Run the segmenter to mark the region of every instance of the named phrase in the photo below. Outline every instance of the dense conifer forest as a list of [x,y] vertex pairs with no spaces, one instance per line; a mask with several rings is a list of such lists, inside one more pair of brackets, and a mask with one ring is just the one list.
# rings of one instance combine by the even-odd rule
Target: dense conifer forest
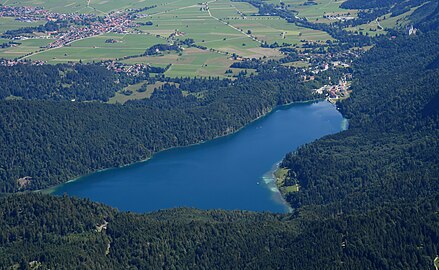
[[[155,92],[150,99],[129,102],[123,105],[112,105],[99,102],[85,102],[57,101],[41,96],[36,100],[22,100],[0,101],[0,192],[10,192],[45,188],[100,169],[120,166],[149,158],[153,153],[172,147],[194,144],[233,132],[266,113],[276,106],[292,102],[317,98],[306,84],[299,82],[299,78],[290,69],[279,67],[271,67],[253,77],[240,79],[233,82],[229,81],[197,79],[183,79],[175,80],[181,86],[166,84]],[[15,77],[15,84],[25,83],[27,77]],[[25,178],[31,181],[24,185],[19,185],[17,179]]]
[[12,67],[0,66],[0,75],[2,79],[0,82],[0,99],[5,99],[11,96],[17,98],[28,99],[65,100],[86,101],[97,100],[106,101],[122,88],[122,84],[116,82],[118,79],[114,73],[101,66],[92,64],[84,65],[77,65],[73,66],[64,64],[56,65],[43,65],[39,66],[23,65],[17,65]]
[[[88,200],[17,191],[46,187],[97,169],[121,165],[145,158],[162,149],[178,145],[186,145],[233,132],[278,105],[294,101],[315,98],[311,93],[309,84],[299,83],[299,79],[286,68],[275,66],[261,68],[258,75],[233,81],[188,79],[173,81],[156,90],[150,99],[129,102],[124,105],[111,105],[98,102],[73,102],[42,92],[34,97],[22,95],[24,100],[0,100],[0,182],[2,191],[15,194],[0,194],[0,269],[350,269],[435,269],[433,262],[439,252],[439,35],[437,30],[438,7],[425,13],[415,12],[410,16],[422,32],[414,36],[399,35],[395,38],[385,38],[355,62],[351,98],[336,104],[350,123],[349,130],[322,138],[287,155],[280,166],[289,170],[284,186],[299,185],[299,191],[284,194],[286,199],[294,208],[291,214],[277,214],[214,210],[174,209],[145,214],[126,213]],[[28,186],[19,186],[15,180],[27,176],[32,180]],[[346,4],[361,4],[365,1],[349,0]]]
[[346,209],[359,208],[366,209],[377,204],[391,201],[410,200],[431,195],[439,191],[439,179],[438,108],[439,70],[435,64],[439,56],[439,36],[436,31],[422,36],[392,41],[386,40],[358,61],[355,68],[352,98],[339,104],[341,110],[350,120],[350,127],[348,131],[322,139],[315,143],[303,147],[293,154],[289,154],[281,166],[290,169],[288,184],[300,184],[300,192],[287,194],[287,200],[295,206],[335,203]]
[[[3,198],[0,205],[0,263],[4,268],[15,267],[23,269],[37,265],[42,269],[53,268],[134,269],[221,269],[244,268],[287,269],[332,269],[434,269],[433,261],[438,251],[439,235],[438,144],[438,72],[437,65],[438,33],[432,32],[418,37],[402,38],[382,43],[357,62],[353,97],[339,105],[344,114],[351,119],[351,127],[348,131],[321,139],[287,156],[282,165],[290,169],[290,181],[298,181],[301,187],[299,192],[287,195],[287,200],[296,208],[292,214],[284,215],[251,213],[239,211],[202,211],[190,209],[167,210],[145,215],[122,213],[108,207],[84,200],[35,194],[10,195]],[[148,102],[161,104],[160,92],[156,92],[157,97]],[[134,102],[133,108],[145,105]]]

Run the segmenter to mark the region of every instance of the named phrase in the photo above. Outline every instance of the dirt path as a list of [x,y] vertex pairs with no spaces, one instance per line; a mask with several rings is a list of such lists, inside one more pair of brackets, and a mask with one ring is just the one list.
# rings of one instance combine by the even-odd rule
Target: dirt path
[[209,8],[208,7],[208,4],[216,2],[218,0],[214,0],[206,3],[207,8],[208,8],[208,13],[210,17],[226,25],[239,32],[243,35],[261,44],[262,44],[262,41],[257,40],[255,37],[250,34],[248,34],[242,31],[229,23],[226,22],[212,15],[212,14]]

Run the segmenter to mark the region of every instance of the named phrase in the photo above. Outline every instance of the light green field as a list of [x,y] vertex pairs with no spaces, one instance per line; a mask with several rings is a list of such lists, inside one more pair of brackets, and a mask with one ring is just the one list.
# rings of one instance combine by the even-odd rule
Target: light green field
[[[142,12],[146,17],[138,19],[138,23],[151,21],[154,25],[148,26],[140,26],[133,30],[142,32],[142,34],[105,34],[76,41],[67,46],[38,52],[40,46],[28,44],[0,51],[0,56],[11,58],[22,56],[31,52],[36,52],[25,59],[48,61],[48,63],[75,62],[82,61],[86,62],[116,59],[128,64],[142,63],[154,66],[164,67],[171,65],[165,75],[172,77],[216,76],[223,77],[234,75],[235,71],[231,74],[224,74],[233,62],[231,58],[232,54],[245,58],[261,58],[265,57],[277,59],[283,55],[278,50],[269,48],[262,48],[261,43],[266,42],[270,44],[276,43],[300,44],[304,41],[324,41],[332,39],[327,33],[299,27],[279,17],[269,16],[257,16],[258,10],[250,4],[242,2],[233,2],[229,0],[218,0],[209,2],[207,11],[205,2],[197,0],[91,0],[88,5],[86,0],[68,0],[64,1],[56,0],[0,0],[0,3],[11,5],[31,5],[42,6],[55,12],[70,12],[87,13],[92,12],[99,15],[117,10],[123,10],[127,8],[141,8],[155,5],[156,7]],[[146,49],[156,44],[165,44],[176,40],[193,39],[196,45],[207,47],[207,51],[188,47],[181,53],[166,53],[160,56],[138,57],[122,60],[125,56],[134,56],[143,54]],[[306,7],[300,6],[304,0],[286,0],[296,9],[307,16],[322,16],[327,12],[340,11],[339,6],[343,0],[317,0],[319,5]],[[106,43],[106,39],[115,39],[117,43]],[[178,37],[169,38],[178,31]],[[135,95],[145,95],[145,93],[139,93]]]
[[250,4],[242,2],[232,2],[229,0],[218,0],[218,1],[211,3],[209,6],[211,13],[216,17],[220,19],[236,19],[257,14],[259,10]]
[[22,28],[29,27],[33,27],[43,25],[45,24],[45,21],[25,22],[18,21],[13,18],[7,17],[0,17],[0,33],[3,33],[8,30],[16,30]]
[[[326,23],[331,21],[322,18],[326,14],[345,14],[349,13],[354,16],[359,11],[353,10],[348,10],[340,8],[340,5],[346,0],[314,0],[318,5],[302,5],[307,1],[303,0],[282,0],[285,4],[289,10],[294,10],[298,12],[298,17],[304,17],[311,21],[317,21]],[[271,4],[279,5],[279,0],[268,0]]]
[[163,37],[168,37],[177,30],[185,34],[178,39],[183,39],[190,38],[194,40],[196,44],[224,52],[235,53],[244,57],[262,57],[268,54],[277,54],[276,52],[272,52],[261,50],[259,42],[253,40],[240,31],[229,26],[224,23],[217,20],[209,15],[208,11],[200,11],[200,6],[196,6],[176,10],[150,16],[143,21],[152,21],[155,25],[140,27],[140,30],[155,35],[159,35]]
[[296,184],[291,186],[286,186],[285,183],[288,177],[289,169],[282,168],[278,168],[274,173],[275,179],[276,179],[276,183],[280,190],[283,195],[284,193],[284,195],[289,193],[298,192],[300,187],[298,186],[300,185]]
[[[146,49],[156,44],[167,42],[154,36],[141,34],[104,34],[106,35],[96,36],[74,42],[69,46],[48,50],[28,57],[33,60],[42,60],[50,63],[69,62],[67,61],[75,62],[82,61],[87,62],[121,58],[126,56],[139,55],[144,53]],[[106,43],[106,39],[113,39],[119,41],[116,43]]]
[[158,82],[154,84],[148,85],[147,86],[147,90],[144,92],[137,92],[137,90],[141,88],[143,85],[148,83],[147,81],[136,84],[128,86],[123,90],[131,90],[133,93],[130,95],[126,95],[122,93],[118,92],[108,101],[108,103],[113,104],[118,103],[123,104],[128,101],[131,100],[143,99],[148,98],[151,96],[155,89],[163,85],[165,83],[161,82]]
[[291,66],[301,68],[306,68],[310,66],[311,65],[307,62],[303,61],[297,61],[293,62],[284,64],[284,66]]
[[148,56],[129,59],[123,61],[124,63],[131,64],[138,64],[136,63],[148,64],[154,66],[166,67],[169,63],[172,65],[165,75],[171,77],[206,77],[210,76],[215,77],[226,77],[225,72],[233,62],[229,56],[215,52],[193,48],[187,48],[180,54],[173,53],[160,56]]
[[239,19],[229,20],[230,24],[238,28],[243,29],[246,33],[249,29],[252,34],[258,38],[258,40],[264,41],[270,44],[276,42],[280,44],[284,43],[295,44],[299,44],[301,40],[312,41],[321,41],[332,40],[331,36],[325,32],[299,27],[294,24],[290,23],[283,19],[278,17],[264,16],[260,16],[256,17],[248,17],[245,19]]
[[41,50],[40,46],[45,46],[54,40],[46,39],[27,39],[29,40],[15,41],[22,44],[20,45],[15,47],[11,47],[3,49],[0,48],[0,58],[13,59],[21,57],[29,53],[36,52],[40,50]]
[[[108,13],[112,11],[120,10],[124,10],[127,8],[140,8],[154,5],[150,0],[146,1],[147,0],[91,0],[88,6],[88,0],[19,0],[0,0],[0,4],[15,6],[40,6],[53,12],[64,13],[71,13],[75,12],[80,13],[94,13],[99,15]],[[159,0],[154,0],[154,3],[161,1]]]
[[[392,17],[390,13],[385,15],[378,18],[378,21],[373,21],[368,24],[365,24],[354,27],[347,28],[346,30],[354,32],[363,32],[364,34],[368,33],[370,36],[374,36],[388,33],[384,29],[389,28],[398,28],[405,27],[409,22],[408,17],[419,7],[415,7],[409,11],[398,16]],[[380,29],[378,26],[378,22],[381,26],[383,29]]]

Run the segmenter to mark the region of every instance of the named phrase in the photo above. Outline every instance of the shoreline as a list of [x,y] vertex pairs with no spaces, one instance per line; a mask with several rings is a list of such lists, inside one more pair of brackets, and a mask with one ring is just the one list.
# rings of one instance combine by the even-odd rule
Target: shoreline
[[267,188],[273,193],[272,195],[272,199],[278,203],[283,205],[285,207],[286,213],[292,213],[294,210],[291,206],[286,200],[284,195],[281,191],[279,186],[278,185],[278,178],[275,173],[279,170],[279,166],[282,161],[283,160],[276,162],[273,166],[262,178]]
[[[290,186],[280,185],[286,181],[287,180],[287,176],[289,171],[289,169],[284,168],[280,167],[282,160],[275,164],[275,168],[272,172],[274,180],[274,182],[283,200],[288,205],[289,209],[289,210],[293,211],[294,210],[285,199],[286,195],[291,192],[299,192],[300,188],[300,187],[299,183],[294,186]],[[343,116],[343,120],[342,120],[339,133],[343,132],[349,129],[349,120],[342,115]],[[287,175],[286,175],[282,177],[277,176],[282,170],[286,170]],[[287,191],[288,187],[295,189],[297,189],[293,191]],[[333,103],[328,101],[330,103],[335,106]]]
[[[101,169],[73,178],[65,182],[52,186],[43,189],[32,191],[35,192],[40,192],[44,194],[51,194],[55,193],[58,189],[64,185],[75,182],[79,181],[84,178],[93,174],[107,171],[115,169],[119,169],[134,166],[139,165],[150,160],[154,158],[154,156],[160,153],[171,150],[201,145],[205,143],[209,142],[229,136],[231,136],[261,119],[262,119],[277,111],[287,107],[296,105],[312,103],[321,102],[326,101],[323,97],[318,99],[314,99],[302,101],[296,101],[288,103],[270,108],[267,112],[256,118],[252,120],[248,123],[238,129],[223,135],[219,135],[210,139],[187,145],[183,146],[175,146],[166,148],[161,150],[154,153],[149,157],[145,159],[127,164],[119,166]],[[284,196],[282,195],[283,200]]]

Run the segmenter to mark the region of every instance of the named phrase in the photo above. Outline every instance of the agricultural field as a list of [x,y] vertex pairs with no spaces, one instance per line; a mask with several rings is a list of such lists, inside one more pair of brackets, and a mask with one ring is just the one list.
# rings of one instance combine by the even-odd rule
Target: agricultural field
[[47,22],[43,21],[27,22],[25,22],[19,21],[9,17],[0,17],[0,34],[3,34],[5,31],[10,30],[16,30],[21,28],[30,27],[34,27],[38,26],[43,25]]
[[345,15],[350,14],[349,16],[354,16],[359,11],[355,10],[349,10],[340,8],[340,5],[346,0],[313,0],[317,5],[305,5],[306,0],[284,0],[280,1],[276,0],[269,0],[267,1],[278,6],[280,2],[283,2],[287,9],[297,11],[299,17],[303,17],[308,19],[310,21],[316,21],[329,24],[330,20],[324,19],[324,15],[328,15],[345,14]]
[[[121,58],[126,56],[139,55],[144,53],[146,49],[156,44],[165,43],[167,41],[150,35],[142,34],[121,34],[109,33],[104,35],[96,36],[76,41],[67,46],[48,50],[28,56],[29,59],[46,61],[49,63],[72,62],[77,62],[81,60],[85,62],[99,61],[104,60]],[[111,40],[116,43],[108,43],[107,40]]]
[[[121,92],[117,92],[114,97],[111,98],[107,103],[113,104],[120,103],[118,104],[123,104],[128,101],[131,100],[142,99],[149,98],[152,94],[156,88],[158,88],[164,84],[163,82],[157,82],[154,84],[148,84],[148,81],[144,81],[137,84],[131,85],[127,87]],[[142,92],[138,90],[142,88],[142,86],[146,86],[146,91]],[[129,93],[126,92],[129,91]]]
[[374,36],[382,34],[386,34],[385,29],[390,28],[401,28],[406,26],[409,22],[408,17],[419,7],[415,7],[409,11],[400,15],[392,17],[390,13],[380,17],[375,21],[370,22],[369,24],[365,24],[354,27],[347,28],[347,30],[354,32],[362,32],[371,36]]
[[[121,10],[128,8],[141,8],[147,6],[152,6],[151,1],[141,0],[116,0],[118,1],[110,0],[61,0],[63,1],[57,0],[0,0],[0,4],[14,6],[41,6],[53,12],[64,13],[73,13],[73,12],[86,14],[89,13],[93,13],[99,15],[106,14],[112,11]],[[154,2],[160,2],[160,0],[154,0]]]
[[246,31],[250,31],[258,40],[266,42],[269,44],[276,42],[281,45],[281,44],[286,43],[295,45],[299,44],[303,41],[325,42],[327,40],[332,40],[331,36],[325,32],[299,27],[294,24],[288,22],[282,18],[269,16],[259,16],[255,17],[248,17],[245,19],[239,19],[229,20],[230,24]]
[[[1,47],[0,50],[0,58],[13,59],[22,57],[30,53],[32,53],[40,51],[42,46],[45,46],[54,40],[46,39],[26,39],[28,40],[23,40],[17,41],[15,42],[21,43],[20,45],[2,49]],[[0,43],[8,42],[10,40],[1,39]]]
[[[216,0],[205,2],[194,0],[122,0],[118,1],[98,0],[0,0],[1,4],[21,6],[41,6],[53,12],[60,12],[94,13],[98,15],[104,15],[114,11],[124,11],[128,9],[152,7],[138,12],[137,26],[132,25],[122,33],[110,33],[106,30],[98,35],[82,38],[55,48],[40,48],[48,45],[53,40],[43,39],[24,40],[21,45],[0,50],[0,57],[12,59],[16,58],[43,61],[53,64],[67,62],[96,62],[106,60],[116,60],[128,64],[147,64],[159,67],[169,67],[164,75],[172,77],[216,76],[221,77],[233,76],[236,72],[229,70],[231,64],[239,58],[262,58],[279,59],[283,54],[277,49],[261,47],[265,44],[286,44],[300,48],[302,44],[309,41],[322,43],[333,39],[325,32],[299,27],[277,16],[259,16],[257,8],[248,3],[228,0]],[[299,15],[311,19],[323,20],[323,16],[329,12],[347,12],[338,8],[343,0],[316,0],[317,5],[303,6],[303,0],[288,0],[284,2],[290,9],[298,10]],[[170,44],[191,38],[198,48],[183,46],[183,52],[166,52],[151,56],[141,56],[150,47],[157,44]],[[0,24],[0,29],[17,29],[23,26],[12,18],[0,18],[8,23]],[[46,23],[42,21],[34,24]],[[271,0],[274,4],[279,2]]]
[[225,72],[229,69],[230,65],[234,62],[229,55],[224,54],[207,50],[203,50],[196,48],[186,48],[180,53],[169,53],[162,56],[146,56],[128,59],[121,61],[127,64],[148,64],[152,66],[165,67],[171,64],[170,68],[166,71],[165,75],[171,77],[226,77]]
[[209,12],[200,10],[200,6],[192,6],[150,16],[145,19],[153,23],[153,26],[143,26],[138,29],[151,34],[167,37],[176,31],[182,32],[179,39],[185,39],[190,38],[194,40],[197,45],[204,46],[210,49],[214,49],[226,53],[235,53],[244,57],[263,57],[266,52],[259,50],[260,43],[247,36],[239,30],[231,27],[224,22],[219,21],[210,15]]

